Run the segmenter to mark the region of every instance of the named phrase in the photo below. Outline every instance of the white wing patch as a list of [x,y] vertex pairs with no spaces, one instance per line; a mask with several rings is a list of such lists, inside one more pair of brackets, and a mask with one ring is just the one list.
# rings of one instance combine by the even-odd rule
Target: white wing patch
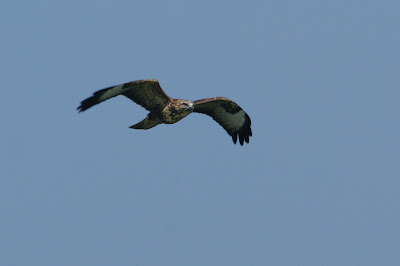
[[104,92],[104,93],[99,99],[99,101],[104,101],[113,97],[117,96],[121,94],[123,90],[123,84],[121,84],[110,88]]
[[217,107],[218,110],[215,114],[216,119],[223,121],[230,127],[228,128],[234,128],[232,129],[238,130],[242,127],[245,121],[245,112],[242,110],[234,114],[227,112],[224,108],[220,107]]

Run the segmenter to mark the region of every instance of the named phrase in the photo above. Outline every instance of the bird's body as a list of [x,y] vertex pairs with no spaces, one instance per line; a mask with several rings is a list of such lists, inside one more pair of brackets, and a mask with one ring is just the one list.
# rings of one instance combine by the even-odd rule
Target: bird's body
[[165,106],[161,112],[163,118],[162,122],[166,124],[173,124],[179,121],[188,115],[192,112],[194,108],[194,105],[192,101],[181,99],[173,99],[172,102]]
[[249,137],[252,136],[251,125],[251,121],[248,115],[235,102],[223,97],[217,97],[204,99],[192,102],[192,101],[181,99],[172,99],[162,90],[157,80],[150,79],[148,80],[142,80],[134,81],[110,87],[97,91],[92,96],[81,102],[81,104],[77,109],[82,112],[99,103],[106,100],[119,95],[123,95],[150,111],[146,118],[140,122],[130,127],[134,129],[149,129],[159,124],[174,124],[193,112],[201,113],[209,115],[223,127],[232,137],[235,144],[239,135],[239,143],[243,145],[244,141],[249,142]]

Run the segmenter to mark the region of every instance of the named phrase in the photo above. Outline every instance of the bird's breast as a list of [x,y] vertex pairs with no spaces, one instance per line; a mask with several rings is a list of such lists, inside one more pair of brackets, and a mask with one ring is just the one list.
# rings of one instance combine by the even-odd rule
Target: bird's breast
[[175,108],[171,106],[167,106],[162,110],[161,114],[163,119],[163,123],[168,124],[173,124],[179,121],[191,113],[192,110],[193,109],[181,111],[183,110],[178,110]]

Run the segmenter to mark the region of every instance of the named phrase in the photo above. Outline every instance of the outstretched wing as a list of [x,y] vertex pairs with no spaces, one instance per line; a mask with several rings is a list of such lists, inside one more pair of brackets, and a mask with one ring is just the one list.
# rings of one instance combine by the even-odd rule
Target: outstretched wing
[[245,140],[249,144],[249,137],[252,136],[251,126],[251,122],[250,118],[240,106],[234,102],[226,98],[222,97],[213,97],[215,98],[210,98],[194,101],[194,108],[193,112],[202,113],[210,116],[224,128],[232,138],[236,145],[238,136],[240,144],[243,145]]
[[157,80],[153,79],[146,80],[142,80],[134,81],[110,87],[103,89],[93,93],[93,96],[86,99],[82,101],[80,106],[76,109],[82,112],[99,103],[119,95],[123,95],[150,111],[153,109],[163,107],[167,105],[171,99],[162,89],[159,84]]

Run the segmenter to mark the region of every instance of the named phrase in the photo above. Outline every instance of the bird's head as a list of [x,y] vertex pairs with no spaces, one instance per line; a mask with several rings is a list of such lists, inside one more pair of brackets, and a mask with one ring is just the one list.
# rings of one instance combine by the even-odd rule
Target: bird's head
[[182,114],[182,115],[184,114],[188,115],[189,114],[193,111],[194,107],[194,103],[188,100],[182,99],[178,99],[176,103],[177,103],[175,107],[176,112]]
[[187,100],[181,99],[173,99],[173,101],[163,109],[162,113],[163,119],[163,123],[170,124],[176,123],[177,122],[182,119],[188,115],[193,111],[194,107],[194,106],[193,102]]
[[170,107],[170,111],[169,109],[166,113],[170,113],[171,119],[173,122],[174,123],[180,120],[188,115],[192,112],[194,108],[194,105],[192,101],[182,99],[175,99],[173,103]]

